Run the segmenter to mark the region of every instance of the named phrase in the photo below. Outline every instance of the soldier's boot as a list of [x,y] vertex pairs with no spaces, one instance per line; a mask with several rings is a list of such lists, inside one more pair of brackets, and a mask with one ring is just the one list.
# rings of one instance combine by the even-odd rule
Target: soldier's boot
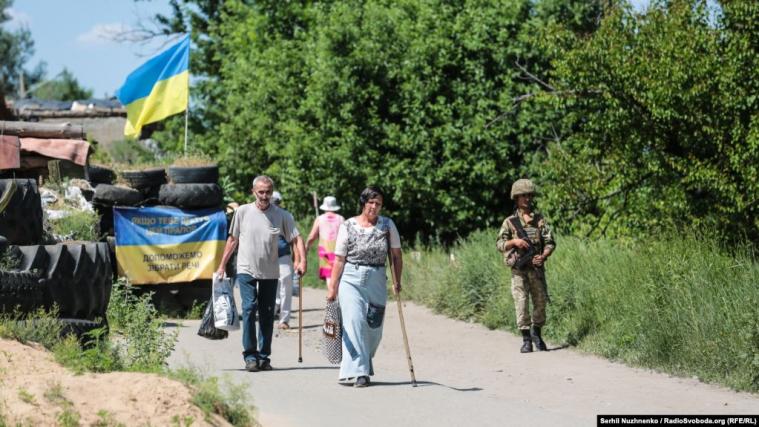
[[538,351],[547,351],[547,347],[541,336],[541,329],[540,327],[532,326],[532,339],[535,345],[535,346]]
[[533,351],[532,342],[530,332],[529,330],[521,330],[522,335],[523,339],[523,344],[520,350],[521,353],[528,353]]

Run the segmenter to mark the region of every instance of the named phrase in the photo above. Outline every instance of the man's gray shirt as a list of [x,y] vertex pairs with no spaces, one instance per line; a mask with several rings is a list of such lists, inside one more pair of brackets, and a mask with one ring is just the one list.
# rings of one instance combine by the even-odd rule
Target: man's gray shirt
[[254,203],[248,203],[238,208],[233,218],[229,234],[238,240],[237,273],[248,274],[257,279],[279,279],[278,251],[278,241],[280,234],[289,242],[293,241],[299,234],[292,215],[283,209],[272,204],[264,211],[259,210]]

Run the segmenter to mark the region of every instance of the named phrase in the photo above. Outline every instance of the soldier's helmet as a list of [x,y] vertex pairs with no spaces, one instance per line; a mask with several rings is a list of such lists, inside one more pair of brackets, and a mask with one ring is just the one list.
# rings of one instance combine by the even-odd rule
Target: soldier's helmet
[[537,192],[536,186],[528,179],[520,179],[513,183],[511,190],[511,199],[515,200],[517,195],[528,194],[533,194]]

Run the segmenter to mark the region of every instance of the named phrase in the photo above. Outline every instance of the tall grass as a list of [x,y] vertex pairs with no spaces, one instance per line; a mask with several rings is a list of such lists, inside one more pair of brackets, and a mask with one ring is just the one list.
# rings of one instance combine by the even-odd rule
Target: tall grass
[[163,370],[177,340],[178,331],[168,332],[163,327],[165,319],[152,303],[150,294],[135,295],[131,290],[130,285],[125,278],[119,278],[113,285],[107,316],[113,333],[119,337],[119,342],[118,346],[126,367],[131,370],[150,372],[159,372]]
[[[94,329],[83,338],[84,344],[73,335],[62,336],[63,326],[58,319],[57,307],[48,312],[41,309],[33,313],[0,314],[0,338],[14,339],[22,343],[37,342],[53,352],[57,361],[75,373],[94,372],[129,371],[158,373],[183,382],[192,390],[194,403],[208,416],[212,413],[218,414],[235,426],[257,425],[252,406],[247,403],[248,397],[244,384],[225,383],[221,384],[217,378],[204,375],[197,369],[189,367],[170,370],[166,364],[177,340],[178,331],[168,332],[164,327],[164,319],[152,304],[150,294],[136,295],[132,293],[128,282],[121,278],[113,284],[108,313],[110,334],[106,334],[106,328]],[[0,404],[0,427],[3,427],[2,408]],[[61,425],[66,425],[67,420],[58,420]],[[108,414],[103,413],[100,418],[108,418]],[[188,419],[184,422],[188,425],[194,420]]]
[[98,216],[93,212],[70,209],[68,215],[59,219],[50,221],[50,232],[59,237],[68,240],[92,241],[96,241],[99,237],[97,232]]
[[[723,384],[738,390],[759,392],[759,265],[751,248],[731,247],[729,252],[713,240],[684,235],[643,241],[560,239],[558,249],[547,263],[547,280],[552,302],[549,306],[545,334],[551,341],[569,344],[614,360],[684,376],[697,376],[703,380]],[[496,231],[475,232],[448,251],[437,248],[406,252],[404,280],[407,296],[451,317],[479,322],[489,327],[516,331],[514,306],[510,293],[510,272],[503,264],[494,244]]]

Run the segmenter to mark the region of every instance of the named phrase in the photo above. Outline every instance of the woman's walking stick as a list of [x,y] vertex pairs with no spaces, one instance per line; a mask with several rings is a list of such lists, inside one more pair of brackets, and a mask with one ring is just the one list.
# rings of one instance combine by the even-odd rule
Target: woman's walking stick
[[417,387],[413,365],[409,347],[405,324],[402,308],[400,293],[395,291],[398,284],[397,272],[395,271],[392,259],[392,254],[389,250],[388,257],[389,263],[393,281],[393,289],[396,299],[400,322],[404,342],[404,346],[413,387]]
[[299,337],[298,362],[302,364],[302,338],[303,316],[303,294],[302,279],[302,275],[300,274],[298,275],[299,307],[299,325],[298,329]]

